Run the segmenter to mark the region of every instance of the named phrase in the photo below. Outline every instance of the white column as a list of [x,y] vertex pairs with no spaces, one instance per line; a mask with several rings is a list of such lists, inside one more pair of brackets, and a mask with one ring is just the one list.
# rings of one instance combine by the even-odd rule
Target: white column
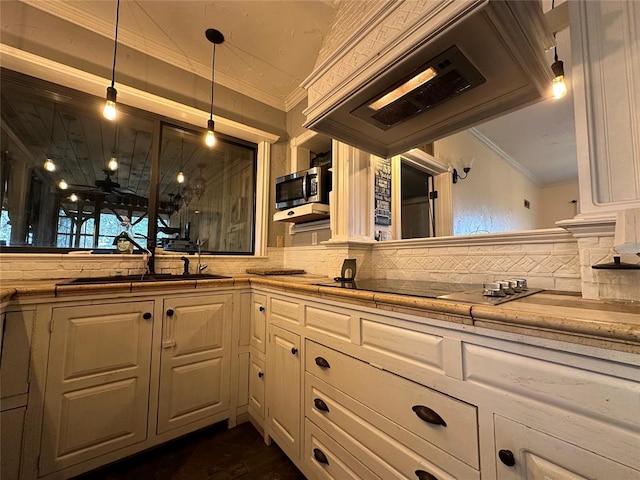
[[599,214],[612,215],[614,210],[640,207],[640,1],[600,1],[580,0],[569,2],[572,50],[574,106],[575,111],[581,210],[579,217],[589,217]]
[[332,179],[333,186],[330,203],[331,207],[331,230],[332,234],[330,242],[373,242],[373,184],[371,155],[334,139],[332,149],[333,154]]

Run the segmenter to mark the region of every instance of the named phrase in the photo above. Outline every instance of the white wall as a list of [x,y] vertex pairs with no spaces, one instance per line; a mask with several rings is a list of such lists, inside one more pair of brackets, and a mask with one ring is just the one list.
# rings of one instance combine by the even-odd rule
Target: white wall
[[562,220],[572,219],[578,212],[579,189],[577,181],[575,182],[547,186],[541,188],[539,198],[540,205],[537,211],[537,228],[552,228],[556,226],[555,222]]
[[[453,235],[463,235],[481,233],[491,233],[538,229],[536,222],[537,212],[540,208],[538,188],[530,181],[472,135],[465,131],[436,141],[434,147],[435,156],[443,163],[452,163],[462,174],[462,165],[455,163],[475,157],[472,169],[465,180],[460,179],[453,187]],[[524,207],[524,199],[530,201],[530,209]]]

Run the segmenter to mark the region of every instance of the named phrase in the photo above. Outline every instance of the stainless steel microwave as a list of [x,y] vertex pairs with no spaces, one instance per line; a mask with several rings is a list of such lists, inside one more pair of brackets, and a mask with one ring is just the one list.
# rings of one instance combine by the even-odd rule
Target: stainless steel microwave
[[321,166],[280,177],[276,179],[275,189],[276,209],[281,210],[309,203],[321,203],[328,204],[328,195],[330,188],[330,173],[327,166]]

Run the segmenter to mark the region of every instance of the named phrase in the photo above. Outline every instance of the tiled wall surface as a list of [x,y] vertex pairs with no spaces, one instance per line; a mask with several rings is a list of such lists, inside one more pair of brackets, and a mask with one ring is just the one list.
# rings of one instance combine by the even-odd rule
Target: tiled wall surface
[[580,261],[582,284],[582,294],[584,298],[597,299],[632,300],[640,301],[640,270],[624,270],[592,269],[593,265],[613,262],[613,257],[617,255],[621,257],[621,261],[627,263],[638,264],[638,257],[634,255],[619,255],[613,250],[614,236],[601,236],[599,237],[579,238],[578,243],[580,254]]

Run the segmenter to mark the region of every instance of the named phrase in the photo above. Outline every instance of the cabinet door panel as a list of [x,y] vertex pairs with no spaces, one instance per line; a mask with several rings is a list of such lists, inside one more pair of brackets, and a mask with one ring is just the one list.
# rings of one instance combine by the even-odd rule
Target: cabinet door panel
[[271,324],[269,334],[269,345],[267,369],[267,415],[270,434],[282,449],[296,460],[300,457],[300,413],[301,383],[300,336],[275,326]]
[[[640,476],[640,471],[625,466],[583,449],[557,438],[500,416],[495,415],[495,445],[497,458],[497,480],[546,480],[551,478],[555,480],[581,480],[598,479],[637,480]],[[513,456],[513,461],[511,466],[500,460],[500,455],[504,456],[507,451]]]
[[40,473],[46,474],[146,439],[152,331],[152,321],[143,319],[144,312],[153,312],[153,301],[54,308],[45,397],[45,419],[42,438]]
[[252,357],[250,361],[249,376],[249,404],[250,412],[262,419],[264,419],[265,409],[265,388],[264,365],[262,361],[256,357]]
[[162,433],[225,411],[230,407],[230,367],[232,294],[212,294],[208,296],[171,299],[164,302],[163,335],[161,363],[157,434]]
[[253,294],[252,303],[251,319],[250,340],[250,345],[265,354],[266,322],[266,296],[263,295]]

